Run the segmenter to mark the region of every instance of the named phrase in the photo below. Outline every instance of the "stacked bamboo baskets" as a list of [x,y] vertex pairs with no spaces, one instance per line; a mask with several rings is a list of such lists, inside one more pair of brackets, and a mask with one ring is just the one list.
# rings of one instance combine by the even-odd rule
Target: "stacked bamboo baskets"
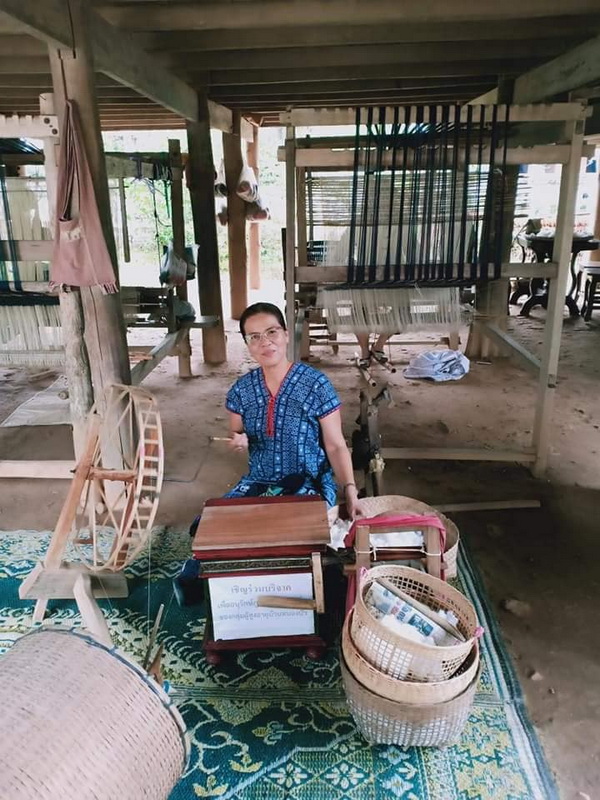
[[[473,701],[480,672],[478,640],[479,630],[473,606],[459,591],[443,581],[414,569],[390,564],[371,568],[362,578],[354,607],[345,621],[342,637],[341,669],[348,704],[357,726],[368,741],[378,744],[395,744],[403,746],[447,746],[458,739],[467,720]],[[364,598],[373,582],[383,578],[406,594],[436,611],[453,611],[457,618],[457,628],[464,640],[444,647],[414,641],[387,627],[372,615]]]

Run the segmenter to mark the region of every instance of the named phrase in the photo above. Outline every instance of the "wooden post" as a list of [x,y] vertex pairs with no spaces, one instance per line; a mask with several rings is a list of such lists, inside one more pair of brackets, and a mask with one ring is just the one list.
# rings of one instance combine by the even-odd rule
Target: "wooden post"
[[296,214],[297,220],[297,253],[298,265],[306,266],[308,262],[307,245],[307,230],[306,207],[306,169],[301,167],[296,170],[296,200],[297,210]]
[[295,192],[296,162],[295,129],[291,125],[286,128],[286,250],[285,277],[286,321],[290,332],[288,348],[288,358],[293,361],[298,356],[295,338],[292,334],[295,329],[295,278],[296,256],[296,235]]
[[[168,143],[169,151],[169,160],[171,168],[171,205],[173,248],[175,255],[185,260],[185,235],[183,197],[183,175],[180,144],[178,139],[169,139]],[[180,338],[177,346],[179,378],[192,378],[191,363],[191,351],[189,329]],[[187,281],[176,287],[176,297],[183,301],[187,301]]]
[[238,320],[248,304],[247,293],[247,260],[246,237],[245,203],[236,193],[236,188],[243,164],[240,129],[241,125],[241,116],[239,111],[233,111],[232,133],[223,133],[223,146],[226,181],[228,189],[228,233],[231,311],[232,318]]
[[189,158],[188,177],[195,240],[199,248],[197,262],[198,287],[201,315],[217,315],[220,321],[216,327],[204,329],[202,335],[204,361],[213,365],[226,361],[226,351],[220,278],[218,241],[216,228],[214,196],[214,166],[210,130],[209,112],[206,98],[199,97],[199,121],[187,123],[187,133]]
[[[261,238],[260,223],[257,222],[249,224],[248,239],[249,286],[252,290],[259,290],[261,286],[260,264]],[[259,176],[259,133],[260,129],[257,125],[254,129],[253,140],[247,143],[247,163],[254,171],[258,181]]]
[[[80,293],[76,289],[70,292],[59,292],[61,326],[65,352],[65,371],[68,383],[70,415],[73,432],[74,451],[76,460],[81,456],[85,443],[88,413],[93,403],[93,390],[88,355],[84,340],[84,329],[83,312]],[[56,209],[58,138],[45,138],[43,142],[46,185],[50,220],[53,229]],[[40,94],[40,114],[55,115],[54,97],[52,93]]]
[[570,271],[575,206],[583,144],[584,121],[565,122],[566,139],[570,141],[570,155],[568,161],[562,167],[559,199],[552,261],[558,264],[558,275],[550,281],[538,393],[533,433],[533,443],[536,459],[532,472],[537,478],[544,474],[547,465],[551,423],[557,380],[557,374],[564,309],[564,303]]
[[[81,124],[83,142],[89,163],[100,217],[107,246],[118,278],[118,266],[111,214],[108,185],[96,95],[93,54],[91,47],[88,15],[90,10],[89,4],[79,0],[69,0],[73,47],[67,50],[49,48],[56,111],[62,126],[65,96],[77,103]],[[130,369],[124,321],[119,294],[104,295],[99,287],[82,287],[80,291],[85,327],[85,341],[88,353],[96,402],[101,403],[105,388],[114,383],[130,383]]]

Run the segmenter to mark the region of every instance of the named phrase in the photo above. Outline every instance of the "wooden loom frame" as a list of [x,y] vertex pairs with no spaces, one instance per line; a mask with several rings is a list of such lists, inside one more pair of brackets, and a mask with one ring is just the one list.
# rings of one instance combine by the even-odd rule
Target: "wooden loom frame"
[[[57,167],[56,162],[58,142],[58,118],[53,112],[53,96],[49,94],[40,95],[40,109],[43,113],[38,116],[26,115],[0,116],[0,138],[27,138],[42,139],[43,144],[48,196],[56,192]],[[166,356],[177,355],[179,359],[179,373],[181,377],[191,377],[189,328],[211,328],[219,322],[216,316],[199,317],[195,322],[176,326],[174,318],[169,321],[168,330],[162,341],[149,352],[146,358],[134,366],[131,371],[131,381],[133,386],[139,385]],[[0,478],[30,478],[71,479],[77,462],[65,460],[31,461],[0,460]],[[172,189],[171,193],[173,236],[176,246],[182,253],[184,248],[183,209],[183,169],[178,140],[169,140],[169,154],[173,172]],[[153,173],[150,155],[139,164],[129,159],[127,154],[120,155],[112,154],[106,157],[107,172],[110,178],[137,177],[140,171],[143,177],[151,178]],[[51,260],[54,246],[53,240],[27,241],[16,241],[16,251],[20,260]],[[47,282],[37,281],[19,282],[19,289],[24,293],[50,293]],[[177,296],[187,300],[187,286],[177,287]],[[7,242],[0,240],[0,248],[6,249]],[[28,161],[25,153],[19,163]],[[11,287],[16,288],[16,284],[11,281]]]
[[[584,122],[589,113],[585,102],[510,105],[510,122],[551,122],[564,124],[560,144],[525,147],[508,147],[507,164],[546,163],[562,163],[559,200],[552,262],[542,264],[502,263],[501,280],[516,276],[551,278],[541,360],[531,353],[507,333],[483,318],[474,317],[473,330],[496,344],[509,354],[517,357],[520,364],[539,376],[531,445],[523,450],[492,450],[480,448],[382,448],[383,458],[408,459],[513,461],[532,465],[534,476],[543,476],[548,462],[550,430],[556,386],[564,302],[570,270],[572,233],[576,196],[581,158],[588,153],[584,143]],[[285,274],[286,314],[288,329],[295,330],[303,309],[296,313],[295,302],[296,285],[309,282],[320,285],[345,281],[347,273],[347,266],[311,267],[297,262],[298,249],[296,238],[297,212],[296,186],[306,168],[353,169],[354,155],[350,149],[345,152],[322,148],[302,149],[294,133],[297,126],[314,126],[355,125],[355,109],[295,109],[280,114],[280,123],[286,126],[286,142],[277,155],[286,163],[286,266]],[[297,337],[290,337],[290,358],[298,357]],[[485,116],[491,120],[494,106],[485,106]],[[503,118],[504,106],[498,106],[498,117]]]

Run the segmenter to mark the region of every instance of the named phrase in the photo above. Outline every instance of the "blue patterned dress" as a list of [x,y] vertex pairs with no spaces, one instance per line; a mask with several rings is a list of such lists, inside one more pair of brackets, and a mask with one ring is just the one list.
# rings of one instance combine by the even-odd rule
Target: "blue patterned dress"
[[[292,363],[275,397],[270,393],[261,368],[255,369],[238,379],[228,392],[226,402],[227,409],[241,416],[249,444],[249,471],[225,497],[253,496],[284,493],[303,494],[319,494],[332,506],[336,501],[336,486],[332,469],[324,449],[319,421],[339,408],[341,404],[329,379],[322,373],[303,363]],[[291,476],[297,479],[290,482],[295,487],[291,492],[281,488]]]

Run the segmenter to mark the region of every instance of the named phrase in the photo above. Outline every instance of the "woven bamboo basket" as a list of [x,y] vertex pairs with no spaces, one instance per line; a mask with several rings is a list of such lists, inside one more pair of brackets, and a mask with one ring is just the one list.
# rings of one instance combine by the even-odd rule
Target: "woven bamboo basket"
[[342,658],[341,663],[341,671],[349,709],[360,732],[372,744],[394,744],[399,746],[440,747],[452,744],[459,738],[468,718],[473,703],[480,671],[480,667],[471,683],[460,695],[443,703],[429,704],[407,704],[381,697],[363,686],[352,674]]
[[[415,569],[390,564],[373,567],[366,572],[357,595],[351,625],[351,634],[355,646],[369,663],[390,677],[410,681],[433,682],[445,681],[455,673],[467,658],[475,644],[478,625],[475,610],[466,597],[446,582]],[[434,610],[452,610],[458,618],[457,627],[466,640],[451,646],[428,645],[410,640],[384,626],[371,614],[364,601],[364,595],[371,582],[378,577],[385,578],[412,597],[424,603]]]
[[404,496],[392,495],[381,495],[383,496],[361,498],[361,505],[364,517],[373,517],[384,514],[420,514],[424,515],[433,514],[441,520],[446,530],[446,541],[444,553],[445,574],[446,580],[457,576],[457,561],[460,537],[458,529],[454,522],[432,507],[418,500]]
[[390,700],[408,704],[424,704],[441,703],[450,700],[464,692],[472,682],[479,668],[479,653],[478,644],[474,645],[466,660],[459,668],[456,673],[444,681],[427,683],[401,680],[389,676],[371,665],[361,654],[353,642],[350,630],[350,621],[351,613],[345,620],[342,636],[342,654],[347,667],[357,681],[373,693]]
[[96,800],[166,800],[185,768],[189,757],[183,721],[166,694],[141,668],[113,649],[109,650],[91,638],[68,629],[41,628],[18,640],[0,660],[0,741],[0,771],[3,797],[14,800],[78,800],[89,798]]

